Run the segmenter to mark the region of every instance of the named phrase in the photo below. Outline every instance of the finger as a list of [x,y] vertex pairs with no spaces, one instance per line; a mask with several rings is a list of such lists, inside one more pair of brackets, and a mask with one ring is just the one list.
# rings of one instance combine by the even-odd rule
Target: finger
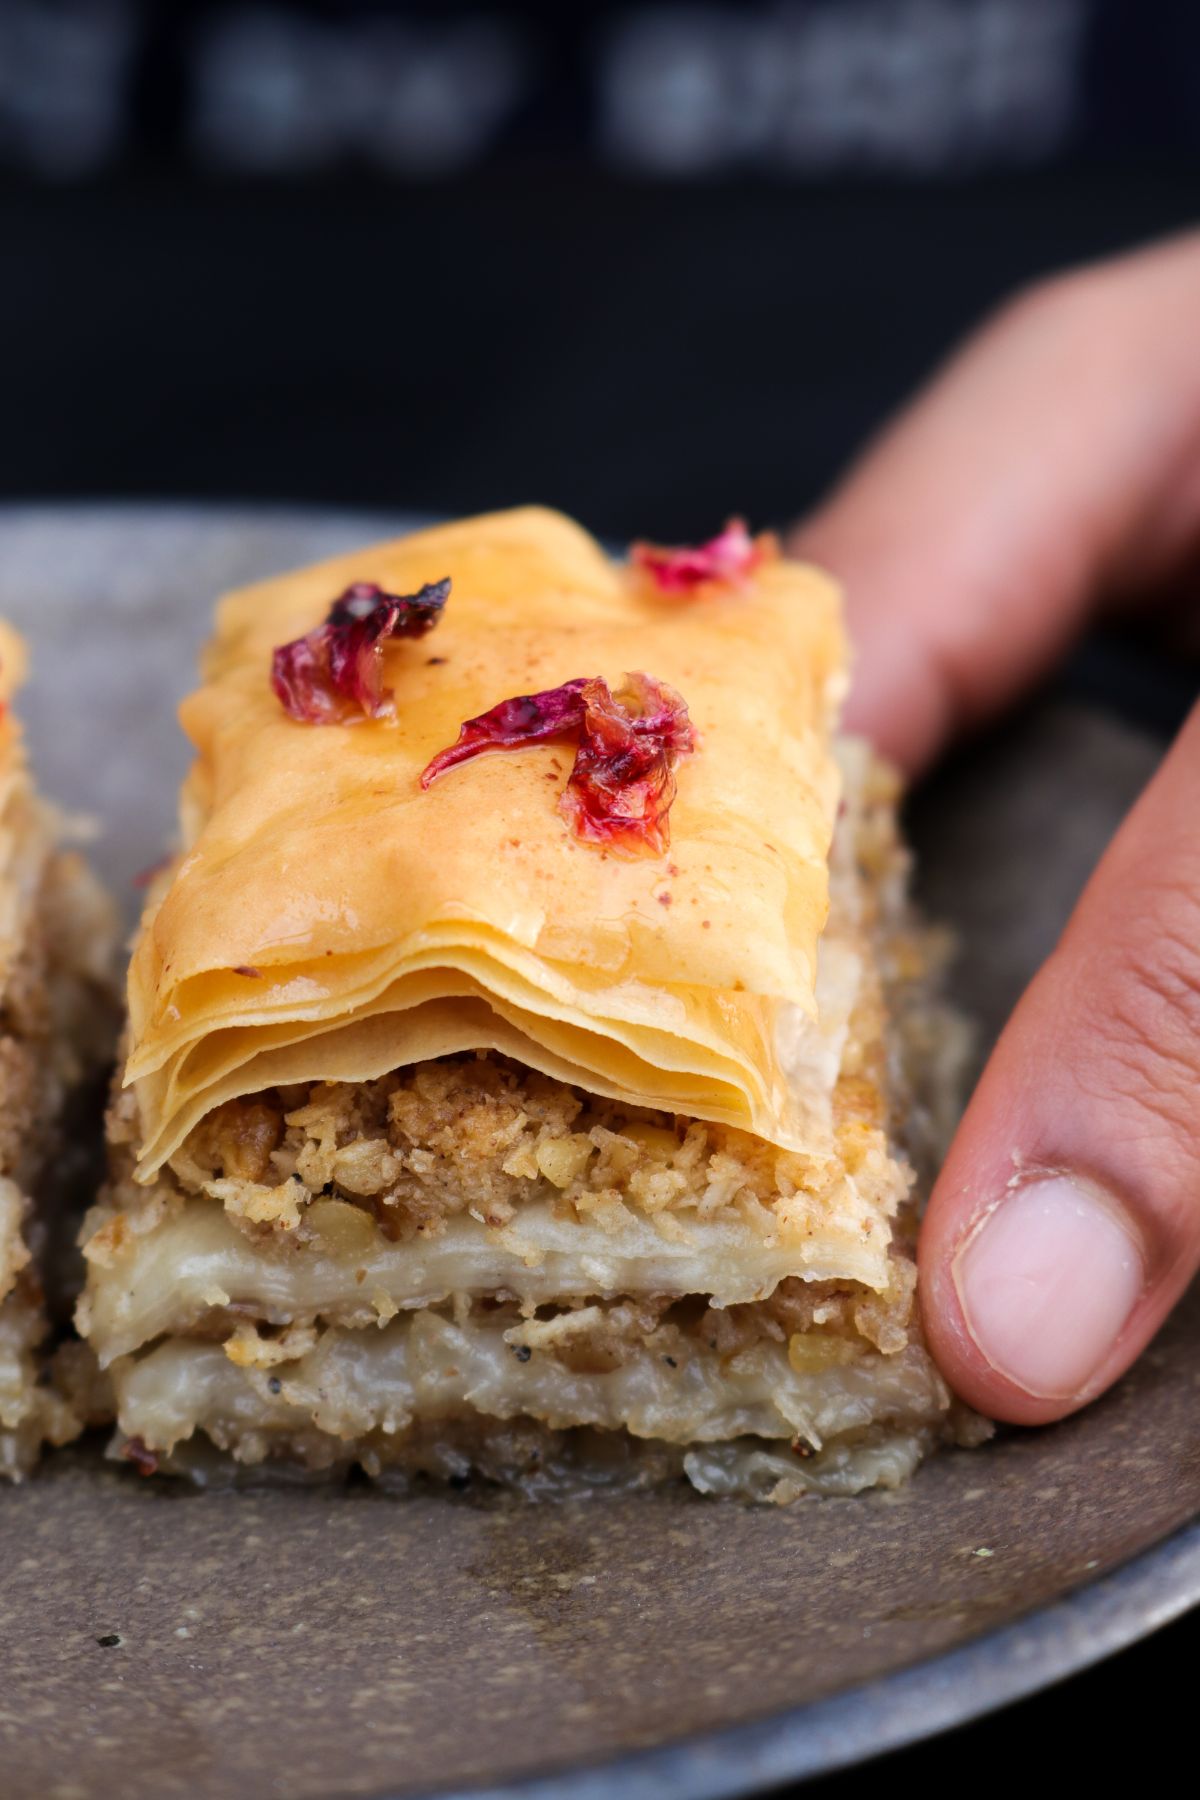
[[953,359],[929,388],[866,453],[828,500],[795,530],[788,547],[832,569],[844,582],[858,662],[847,718],[910,772],[924,765],[953,732],[994,712],[1060,657],[1092,608],[1136,588],[1161,585],[1200,550],[1200,360],[1195,353],[1195,322],[1200,316],[1200,232],[1045,284],[1009,306]]
[[1200,836],[1195,800],[1200,787],[1200,710],[1197,706],[1168,758],[1109,848],[1054,953],[1028,989],[988,1063],[929,1204],[919,1247],[925,1325],[934,1354],[954,1389],[987,1414],[1020,1423],[1039,1423],[1068,1413],[1106,1388],[1146,1345],[1200,1263]]

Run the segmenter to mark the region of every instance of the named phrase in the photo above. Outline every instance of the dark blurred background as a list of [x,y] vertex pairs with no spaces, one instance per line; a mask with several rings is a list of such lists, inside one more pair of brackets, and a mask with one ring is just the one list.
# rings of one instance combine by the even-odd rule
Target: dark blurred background
[[[774,4],[189,4],[126,0],[0,0],[0,385],[0,496],[204,496],[459,511],[539,498],[614,536],[699,537],[736,508],[758,523],[784,520],[815,498],[860,440],[985,308],[1034,275],[1193,222],[1200,216],[1200,7],[1191,0],[781,0]],[[897,1775],[966,1785],[981,1770],[1123,1780],[1171,1750],[1178,1678],[1200,1646],[1195,1618],[1062,1690],[895,1761]],[[834,1793],[880,1779],[873,1772],[825,1784]]]
[[790,0],[772,4],[250,4],[151,4],[149,0],[0,0],[0,323],[4,400],[0,495],[249,496],[464,511],[536,498],[568,507],[601,532],[690,536],[739,508],[761,523],[795,513],[978,312],[1036,273],[1195,220],[1200,179],[1200,9],[1190,0]]

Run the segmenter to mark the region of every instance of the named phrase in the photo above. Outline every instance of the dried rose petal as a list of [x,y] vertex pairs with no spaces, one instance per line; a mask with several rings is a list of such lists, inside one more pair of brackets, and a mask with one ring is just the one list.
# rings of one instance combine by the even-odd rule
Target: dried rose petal
[[405,597],[389,594],[372,582],[354,583],[334,602],[324,623],[303,637],[275,649],[271,685],[284,708],[294,719],[311,724],[344,723],[361,714],[378,719],[392,711],[392,695],[382,688],[382,643],[394,637],[420,638],[437,624],[451,587],[447,577]]
[[560,804],[580,838],[663,853],[669,845],[668,815],[676,792],[675,766],[679,758],[696,750],[698,740],[683,698],[667,685],[643,673],[631,673],[615,695],[602,680],[590,683],[585,691],[586,710],[583,733],[572,772]]
[[557,688],[504,701],[486,713],[463,723],[457,742],[433,758],[420,777],[423,788],[451,768],[486,751],[518,748],[555,738],[573,740],[577,746],[574,764],[559,805],[580,838],[629,850],[665,851],[669,842],[668,814],[676,791],[674,768],[679,758],[694,751],[698,742],[683,699],[670,686],[642,673],[632,673],[615,695],[602,678],[577,678]]
[[585,678],[577,678],[557,688],[526,696],[519,696],[503,701],[484,714],[466,721],[461,727],[456,743],[439,753],[422,772],[421,784],[423,788],[449,769],[489,749],[519,748],[555,737],[572,737],[581,729],[584,711],[582,693],[589,684]]
[[773,540],[767,533],[752,539],[743,520],[732,517],[719,535],[696,547],[664,547],[640,542],[632,545],[629,555],[633,564],[649,573],[663,592],[687,596],[703,584],[712,583],[740,586],[759,563],[777,551]]

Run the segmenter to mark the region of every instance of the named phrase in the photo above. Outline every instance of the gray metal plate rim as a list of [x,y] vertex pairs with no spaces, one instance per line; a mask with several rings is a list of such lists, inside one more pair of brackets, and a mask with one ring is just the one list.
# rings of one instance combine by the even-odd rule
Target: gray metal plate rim
[[432,1800],[601,1800],[664,1800],[722,1800],[833,1772],[938,1735],[1082,1672],[1167,1625],[1200,1603],[1200,1518],[1129,1563],[1051,1605],[947,1653],[813,1704],[583,1767],[574,1765],[509,1783],[426,1790]]

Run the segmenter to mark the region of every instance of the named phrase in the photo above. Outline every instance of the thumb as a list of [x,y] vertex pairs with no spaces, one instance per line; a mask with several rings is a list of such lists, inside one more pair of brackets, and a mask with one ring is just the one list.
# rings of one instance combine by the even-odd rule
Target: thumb
[[1184,1289],[1200,1261],[1200,846],[1195,801],[1200,785],[1200,710],[1198,705],[1166,760],[1110,846],[1054,953],[1031,984],[998,1043],[957,1134],[923,1223],[919,1252],[925,1325],[933,1352],[952,1387],[986,1414],[1029,1425],[1061,1417],[1104,1390],[1137,1357]]

